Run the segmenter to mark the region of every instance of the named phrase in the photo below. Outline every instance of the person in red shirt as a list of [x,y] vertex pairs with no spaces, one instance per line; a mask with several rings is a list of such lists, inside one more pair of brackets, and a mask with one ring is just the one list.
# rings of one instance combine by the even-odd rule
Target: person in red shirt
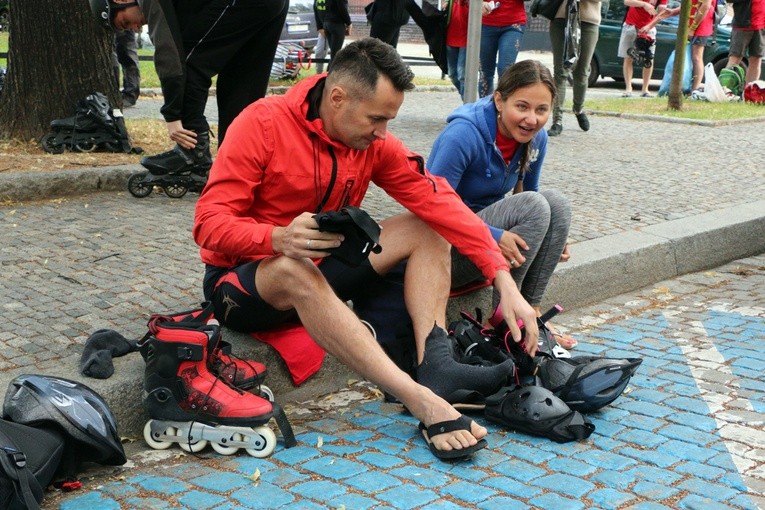
[[744,54],[748,52],[748,65],[745,79],[747,84],[760,79],[762,57],[765,52],[765,0],[736,0],[732,2],[733,8],[733,14],[730,52],[727,67],[732,67],[742,62]]
[[[193,234],[206,267],[203,289],[221,324],[242,331],[265,331],[288,321],[299,320],[313,339],[325,350],[398,399],[421,422],[424,436],[433,454],[440,458],[464,457],[485,446],[486,429],[463,416],[444,399],[456,389],[477,390],[505,381],[515,368],[502,365],[481,367],[459,364],[451,357],[445,328],[445,312],[450,286],[450,244],[468,257],[500,293],[500,306],[516,342],[522,340],[517,318],[526,324],[525,348],[532,356],[537,352],[538,334],[535,310],[525,301],[510,274],[510,267],[486,225],[464,203],[444,179],[431,175],[425,168],[422,157],[411,152],[387,130],[388,122],[397,115],[406,91],[413,89],[413,75],[394,48],[375,38],[363,38],[348,45],[336,54],[328,74],[303,79],[283,96],[270,96],[250,105],[232,124],[227,141],[221,148],[196,206]],[[345,302],[369,291],[369,283],[405,260],[409,260],[404,278],[404,298],[413,324],[417,359],[416,382],[396,366]],[[374,253],[357,267],[331,256],[331,250],[343,244],[343,235],[319,230],[314,214],[360,204],[371,181],[409,210],[381,222],[380,253]]]
[[446,10],[449,14],[446,37],[448,74],[452,82],[464,100],[464,88],[466,55],[468,22],[469,0],[449,0],[449,4]]
[[[713,5],[715,0],[692,0],[689,22],[688,38],[691,45],[691,56],[693,77],[692,82],[692,90],[699,90],[704,74],[704,68],[703,55],[705,47],[711,45],[714,41],[713,33],[714,29],[714,10]],[[642,30],[651,30],[660,20],[680,14],[681,6],[675,8],[663,10]]]
[[[624,59],[623,70],[625,81],[625,91],[622,97],[628,97],[632,95],[632,84],[634,59],[629,50],[635,47],[638,36],[650,41],[649,50],[651,55],[655,55],[656,30],[655,26],[646,31],[640,31],[653,20],[657,13],[666,8],[667,0],[624,0],[624,4],[628,7],[619,42],[618,56]],[[642,66],[642,78],[641,97],[651,97],[649,90],[649,84],[653,70],[652,64]]]
[[480,60],[479,93],[480,97],[484,97],[494,92],[494,82],[495,72],[499,75],[516,61],[524,34],[527,21],[523,0],[494,0],[482,2],[482,23],[479,60]]

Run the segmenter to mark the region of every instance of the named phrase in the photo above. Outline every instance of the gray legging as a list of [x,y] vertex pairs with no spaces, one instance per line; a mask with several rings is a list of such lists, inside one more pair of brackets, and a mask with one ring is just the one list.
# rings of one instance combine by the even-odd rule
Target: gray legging
[[[568,199],[561,193],[555,190],[546,190],[539,192],[524,192],[508,196],[478,212],[478,216],[491,225],[517,234],[528,244],[529,249],[521,252],[527,259],[521,266],[512,269],[511,273],[524,298],[533,306],[540,305],[551,276],[559,260],[567,241],[571,218],[571,208]],[[483,279],[481,272],[465,257],[455,250],[452,250],[452,288],[455,289]],[[495,291],[494,305],[498,304],[498,296]]]

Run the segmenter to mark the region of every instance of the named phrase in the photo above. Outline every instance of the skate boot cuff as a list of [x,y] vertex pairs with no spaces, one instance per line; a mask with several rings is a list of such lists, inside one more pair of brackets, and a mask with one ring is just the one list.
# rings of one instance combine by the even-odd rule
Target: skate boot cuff
[[477,366],[460,363],[455,359],[450,340],[444,330],[436,325],[426,339],[423,362],[416,368],[417,382],[427,387],[443,398],[448,398],[460,390],[468,390],[478,392],[484,395],[490,395],[506,384],[515,375],[515,364],[509,359],[500,364],[489,366]]

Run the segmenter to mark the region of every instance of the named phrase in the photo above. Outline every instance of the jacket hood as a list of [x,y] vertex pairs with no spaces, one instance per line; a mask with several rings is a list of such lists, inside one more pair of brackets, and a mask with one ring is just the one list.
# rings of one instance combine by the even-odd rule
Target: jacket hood
[[310,102],[309,95],[315,87],[322,85],[326,78],[326,74],[321,74],[303,79],[291,87],[284,96],[287,107],[298,123],[304,125],[307,130],[315,135],[328,144],[340,148],[347,148],[346,146],[329,138],[324,129],[323,122],[319,117],[312,120],[308,120],[309,102]]
[[480,134],[485,143],[493,146],[495,141],[497,125],[497,112],[492,95],[480,99],[473,103],[469,103],[459,107],[447,117],[447,122],[451,122],[458,119],[461,119],[474,125]]

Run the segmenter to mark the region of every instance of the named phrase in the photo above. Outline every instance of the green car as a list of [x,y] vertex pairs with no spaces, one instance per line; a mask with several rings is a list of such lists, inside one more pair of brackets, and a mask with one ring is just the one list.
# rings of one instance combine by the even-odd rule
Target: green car
[[[590,86],[594,86],[600,76],[613,78],[618,81],[624,81],[623,72],[623,59],[617,56],[621,31],[626,13],[626,7],[622,0],[604,0],[602,4],[602,20],[599,31],[599,37],[592,60],[589,81]],[[668,59],[675,47],[678,22],[678,15],[659,22],[657,26],[657,38],[653,69],[652,79],[661,80],[664,74],[664,70]],[[730,25],[721,24],[717,27],[715,43],[704,50],[704,63],[713,62],[717,73],[726,66],[729,52],[731,31]],[[641,77],[641,69],[636,67],[633,75],[637,78]],[[669,8],[674,7],[680,4],[675,0],[669,0]]]

